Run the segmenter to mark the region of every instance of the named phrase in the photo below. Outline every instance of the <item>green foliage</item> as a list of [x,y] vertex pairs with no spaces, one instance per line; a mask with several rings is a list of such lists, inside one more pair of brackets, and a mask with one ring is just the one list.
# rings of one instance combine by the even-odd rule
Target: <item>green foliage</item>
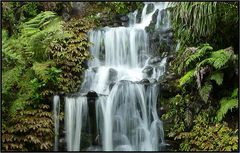
[[199,91],[200,95],[204,102],[207,102],[210,96],[210,92],[212,91],[212,85],[208,83],[204,83],[206,84],[202,87],[201,88]]
[[222,120],[229,110],[232,110],[234,108],[238,108],[238,99],[237,95],[238,89],[237,87],[232,93],[232,96],[230,97],[223,97],[220,101],[220,108],[217,112],[216,119],[219,123],[220,120],[221,122]]
[[143,7],[143,3],[139,2],[108,2],[102,3],[104,2],[98,2],[102,4],[99,5],[103,5],[107,8],[108,12],[110,12],[114,14],[126,14],[130,12]]
[[38,2],[2,2],[2,10],[3,10],[2,14],[3,14],[2,18],[3,28],[7,29],[9,35],[17,34],[19,32],[18,29],[20,24],[34,17],[39,13],[40,13],[39,6],[40,3]]
[[238,149],[238,137],[237,132],[238,130],[234,131],[228,127],[226,123],[221,124],[209,125],[206,119],[206,115],[202,114],[197,116],[196,120],[194,120],[195,124],[194,128],[189,132],[184,132],[180,134],[176,137],[176,139],[185,140],[180,144],[180,149],[183,151],[237,151]]
[[56,85],[58,82],[58,74],[62,72],[62,70],[58,69],[53,66],[54,65],[53,61],[48,61],[41,63],[36,63],[38,62],[33,63],[33,67],[32,68],[39,79],[45,83],[45,84],[49,82],[49,81],[53,81]]
[[187,83],[191,83],[193,80],[195,75],[195,71],[197,70],[193,69],[189,71],[184,75],[184,76],[180,78],[179,83],[179,85],[180,87]]
[[64,30],[70,34],[58,39],[58,40],[51,45],[51,49],[50,49],[52,56],[52,57],[56,64],[56,67],[58,67],[63,71],[60,74],[59,82],[58,87],[58,91],[67,92],[65,93],[72,92],[76,92],[78,89],[81,82],[81,75],[85,69],[86,65],[85,64],[86,60],[90,58],[90,55],[88,49],[90,45],[88,41],[88,37],[87,33],[90,28],[91,26],[92,28],[92,23],[85,19],[79,20],[72,19],[67,23],[64,26]]
[[187,68],[190,64],[194,64],[193,65],[197,63],[195,62],[198,62],[210,52],[213,48],[208,44],[204,44],[200,46],[197,48],[197,49],[196,53],[195,53],[188,57],[187,61],[186,62],[186,66]]
[[[3,101],[2,105],[4,108],[4,125],[4,131],[2,131],[4,139],[3,149],[9,151],[22,151],[26,150],[30,151],[43,150],[48,151],[52,149],[52,140],[53,136],[52,127],[51,111],[49,105],[49,99],[53,92],[56,92],[59,81],[60,74],[62,70],[56,67],[56,63],[50,59],[50,44],[63,36],[62,26],[62,22],[59,17],[57,17],[55,13],[49,12],[43,12],[27,22],[21,24],[18,28],[20,29],[20,33],[9,37],[5,30],[3,30],[3,76],[2,80],[3,84]],[[40,108],[44,103],[44,109]]]
[[[18,111],[16,115],[10,120],[10,124],[13,124],[13,126],[9,127],[5,130],[2,131],[2,148],[6,151],[34,151],[39,150],[46,151],[50,151],[52,147],[53,146],[51,141],[53,138],[53,126],[52,115],[49,109],[50,109],[49,105],[42,104],[37,107],[38,108],[33,109],[29,108],[24,110],[25,111]],[[31,102],[27,104],[30,105]]]
[[171,10],[173,28],[176,29],[175,35],[181,44],[181,46],[190,45],[198,45],[205,42],[210,42],[215,45],[213,46],[219,48],[223,48],[232,45],[237,48],[235,39],[237,38],[238,20],[239,21],[237,8],[238,4],[235,2],[180,2],[182,3],[177,2],[173,2]]
[[217,72],[215,72],[210,76],[210,80],[214,80],[218,85],[221,85],[223,81],[224,73],[216,71]]
[[[230,89],[237,86],[235,84],[237,76],[235,70],[236,63],[238,58],[231,47],[215,51],[209,44],[204,44],[196,48],[192,47],[186,48],[185,51],[179,53],[178,57],[172,62],[174,71],[179,74],[179,78],[175,81],[179,84],[174,88],[181,88],[177,95],[173,96],[165,101],[164,106],[167,106],[167,113],[162,115],[162,120],[170,124],[167,130],[167,136],[178,140],[179,144],[178,150],[183,151],[237,151],[237,129],[235,116],[237,115],[230,109],[236,109],[238,106],[237,94],[238,96],[238,89],[236,89],[232,92],[232,96],[228,95]],[[223,122],[225,124],[220,127],[220,126],[219,122]],[[219,127],[217,131],[215,126]]]
[[223,76],[224,74],[219,70],[222,70],[226,68],[237,60],[237,56],[234,53],[231,47],[224,49],[223,49],[216,51],[212,51],[208,53],[207,50],[212,50],[212,48],[209,44],[205,44],[197,48],[196,52],[185,57],[187,60],[182,64],[181,69],[183,69],[179,71],[182,71],[191,68],[191,70],[187,71],[185,75],[179,79],[179,85],[180,87],[187,83],[192,83],[193,78],[196,77],[198,85],[198,87],[201,87],[201,83],[203,80],[203,78],[208,78],[203,76],[207,74],[211,71],[214,71],[212,75],[212,76],[208,79],[217,81],[217,84],[220,85],[223,80]]
[[27,22],[21,25],[21,33],[22,33],[21,37],[24,48],[27,50],[26,53],[33,56],[27,56],[30,58],[37,61],[44,61],[48,59],[49,59],[48,55],[48,46],[49,48],[51,42],[57,39],[62,36],[63,33],[61,29],[61,25],[62,23],[55,13],[48,11],[39,14],[34,18]]

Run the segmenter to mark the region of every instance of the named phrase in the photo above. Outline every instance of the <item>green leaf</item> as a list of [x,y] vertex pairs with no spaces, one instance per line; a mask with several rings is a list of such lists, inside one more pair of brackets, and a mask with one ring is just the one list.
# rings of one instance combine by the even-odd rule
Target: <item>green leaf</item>
[[233,91],[231,96],[232,98],[236,98],[238,95],[238,88],[235,88],[237,89],[233,89],[235,90]]
[[238,106],[238,99],[236,98],[231,98],[225,97],[220,100],[220,105],[221,105],[219,110],[217,111],[216,120],[218,121],[222,121],[222,120],[228,111],[234,109],[232,108],[237,108]]
[[187,83],[190,83],[193,79],[195,74],[193,73],[195,73],[195,69],[193,69],[189,71],[182,77],[181,77],[179,81],[181,83],[179,85],[180,87]]
[[215,82],[219,85],[221,85],[223,81],[223,76],[225,75],[221,72],[215,72],[211,75],[210,80],[212,80],[217,81]]
[[209,98],[210,93],[212,89],[212,85],[208,83],[205,83],[203,87],[199,90],[200,95],[204,102],[207,102]]

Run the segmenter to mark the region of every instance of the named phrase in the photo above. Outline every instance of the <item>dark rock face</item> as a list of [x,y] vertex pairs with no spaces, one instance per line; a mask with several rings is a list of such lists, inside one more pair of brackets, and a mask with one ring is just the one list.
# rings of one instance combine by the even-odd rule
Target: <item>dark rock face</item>
[[109,70],[109,81],[111,81],[111,82],[116,80],[117,78],[118,73],[115,69],[111,68]]
[[113,86],[117,83],[114,82],[111,82],[109,85],[109,90],[112,90]]
[[149,84],[151,82],[147,79],[143,79],[139,82],[142,84]]
[[96,72],[98,71],[98,67],[94,67],[92,68],[93,72],[97,73]]
[[146,74],[146,75],[150,77],[153,73],[153,67],[149,66],[146,66],[142,72]]
[[160,82],[160,93],[163,98],[168,98],[173,97],[179,93],[180,93],[180,90],[176,88],[176,86],[173,82],[163,81],[165,82]]
[[148,14],[149,13],[153,11],[154,7],[154,6],[155,5],[151,4],[149,5],[148,5],[146,13]]
[[94,98],[98,97],[98,95],[95,91],[91,90],[87,93],[86,97],[87,96],[89,98],[95,97]]
[[161,62],[162,59],[158,57],[154,57],[150,59],[148,63],[149,64],[155,64]]
[[129,17],[127,16],[124,16],[120,17],[120,20],[123,22],[128,22],[129,21]]

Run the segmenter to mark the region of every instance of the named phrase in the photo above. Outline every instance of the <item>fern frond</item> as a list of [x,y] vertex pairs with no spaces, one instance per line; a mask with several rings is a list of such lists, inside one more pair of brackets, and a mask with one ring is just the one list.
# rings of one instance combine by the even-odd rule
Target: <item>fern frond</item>
[[222,120],[228,111],[234,109],[232,108],[237,108],[238,106],[238,99],[236,98],[231,98],[225,97],[221,99],[220,102],[221,105],[219,110],[217,112],[216,120],[218,121],[222,121]]
[[231,97],[233,98],[237,98],[238,94],[238,88],[237,88],[233,90]]
[[205,83],[205,84],[199,91],[201,97],[204,102],[207,102],[209,98],[210,93],[212,89],[212,85],[208,83]]
[[211,75],[210,80],[214,80],[218,85],[221,85],[223,81],[224,74],[221,72],[215,72]]
[[211,56],[210,57],[214,59],[213,66],[214,68],[219,69],[223,67],[229,60],[233,54],[234,53],[224,50],[217,50],[219,51],[212,52]]
[[9,93],[11,89],[14,84],[17,84],[21,77],[22,69],[24,68],[20,67],[16,66],[18,67],[15,67],[12,69],[3,73],[2,78],[2,93],[5,94]]
[[215,51],[210,54],[209,58],[204,59],[204,60],[197,64],[197,70],[200,70],[200,68],[205,66],[208,65],[212,66],[213,67],[218,70],[219,70],[225,66],[229,61],[233,59],[232,57],[234,57],[234,53],[233,52],[227,51],[222,49],[222,50]]
[[40,63],[36,63],[38,62],[33,63],[33,64],[32,68],[37,76],[46,83],[49,77],[48,75],[49,71],[48,72],[49,67],[54,63],[51,61],[46,61],[48,62]]
[[208,44],[203,44],[202,46],[198,47],[197,52],[191,55],[186,62],[186,66],[190,66],[188,65],[190,64],[197,61],[201,60],[201,58],[202,58],[208,54],[210,50],[211,51],[213,48]]
[[187,83],[190,83],[193,79],[195,75],[195,69],[191,69],[193,70],[188,71],[184,76],[180,78],[179,83],[180,81],[179,85],[180,87]]

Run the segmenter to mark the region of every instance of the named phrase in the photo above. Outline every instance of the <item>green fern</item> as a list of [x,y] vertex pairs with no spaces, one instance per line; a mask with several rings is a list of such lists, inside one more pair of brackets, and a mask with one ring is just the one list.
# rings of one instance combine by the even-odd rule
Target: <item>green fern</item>
[[62,37],[63,36],[62,23],[59,17],[57,17],[55,13],[48,11],[41,13],[37,16],[31,20],[25,23],[21,26],[21,37],[23,46],[26,46],[25,49],[28,54],[32,55],[34,59],[40,62],[40,61],[44,61],[48,59],[48,48],[50,45],[50,43],[57,39]]
[[213,66],[214,68],[219,69],[223,67],[231,58],[233,54],[234,53],[229,51],[223,50],[217,50],[219,51],[212,52],[211,56],[209,57],[213,59],[214,59]]
[[204,85],[199,91],[201,97],[204,102],[207,102],[209,98],[211,90],[212,90],[212,85],[208,83],[205,83]]
[[214,80],[218,85],[221,85],[223,81],[224,74],[221,72],[217,72],[219,71],[215,72],[211,75],[210,80]]
[[190,66],[188,65],[190,64],[197,61],[201,60],[201,58],[202,58],[208,54],[210,50],[211,51],[213,48],[208,44],[203,44],[202,46],[198,47],[198,49],[196,53],[191,55],[192,56],[189,56],[187,61],[186,62],[186,67]]
[[216,119],[218,122],[222,121],[222,120],[228,111],[234,109],[232,108],[237,108],[238,106],[238,100],[237,98],[233,98],[225,97],[221,99],[220,102],[221,105],[219,110],[217,112]]
[[46,61],[48,62],[40,63],[36,63],[38,62],[33,63],[33,64],[32,68],[37,76],[46,83],[49,77],[48,74],[48,70],[51,65],[52,63],[53,65],[53,61]]
[[237,98],[238,94],[238,88],[237,88],[233,90],[231,97],[233,98]]
[[3,73],[2,80],[2,92],[3,94],[7,94],[7,93],[11,92],[12,87],[19,82],[20,78],[21,78],[21,74],[23,70],[23,68],[19,66],[15,67],[12,69]]
[[179,85],[180,87],[187,83],[190,83],[193,79],[195,75],[195,69],[191,69],[193,70],[188,71],[184,76],[180,78],[179,83]]

